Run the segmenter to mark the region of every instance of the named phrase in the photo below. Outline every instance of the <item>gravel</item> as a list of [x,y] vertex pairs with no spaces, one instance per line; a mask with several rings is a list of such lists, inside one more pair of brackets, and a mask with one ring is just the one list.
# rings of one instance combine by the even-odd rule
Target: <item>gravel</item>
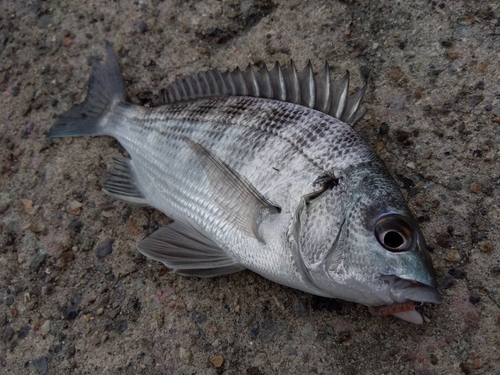
[[[500,175],[500,119],[498,47],[499,2],[491,1],[436,2],[352,1],[184,1],[162,0],[123,2],[116,8],[102,0],[33,2],[23,7],[13,0],[3,0],[0,7],[0,168],[0,374],[118,373],[123,374],[385,374],[496,373],[498,366],[500,315],[499,191]],[[176,78],[210,68],[230,69],[250,63],[273,65],[277,59],[284,66],[292,58],[300,69],[310,60],[317,72],[327,60],[336,79],[349,70],[353,90],[368,81],[369,87],[364,104],[369,113],[356,126],[397,178],[432,250],[431,255],[444,299],[444,304],[416,306],[425,318],[421,327],[392,318],[372,317],[365,306],[313,296],[272,283],[248,271],[209,280],[181,277],[137,253],[136,244],[170,221],[153,209],[128,206],[101,193],[114,157],[125,154],[115,141],[105,137],[47,140],[46,134],[56,116],[85,98],[91,63],[102,60],[104,40],[110,40],[117,51],[131,102],[153,104],[160,89]]]

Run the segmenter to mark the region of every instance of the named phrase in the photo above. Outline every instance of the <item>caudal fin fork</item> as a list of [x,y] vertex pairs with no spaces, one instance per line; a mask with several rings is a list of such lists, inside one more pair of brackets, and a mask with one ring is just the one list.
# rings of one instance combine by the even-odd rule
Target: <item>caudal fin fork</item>
[[89,81],[87,96],[84,102],[76,105],[60,115],[48,132],[48,137],[91,136],[101,134],[102,130],[99,123],[100,118],[105,114],[114,100],[126,100],[126,92],[118,63],[112,45],[106,41],[106,63],[94,63]]

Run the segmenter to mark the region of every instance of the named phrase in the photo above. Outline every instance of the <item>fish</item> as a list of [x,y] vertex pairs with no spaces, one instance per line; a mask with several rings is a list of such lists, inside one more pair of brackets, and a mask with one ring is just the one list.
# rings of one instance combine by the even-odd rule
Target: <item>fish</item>
[[112,45],[106,42],[106,60],[93,65],[86,99],[60,115],[48,132],[48,137],[113,136],[131,157],[114,157],[114,167],[102,190],[113,198],[133,205],[154,207],[174,221],[137,244],[138,250],[147,257],[160,262],[177,274],[205,278],[221,276],[248,269],[274,282],[318,296],[340,299],[366,305],[374,315],[392,315],[412,323],[421,324],[424,320],[414,306],[424,303],[440,304],[443,299],[436,286],[436,276],[424,237],[399,188],[379,157],[353,127],[366,113],[360,106],[367,85],[349,94],[349,73],[339,80],[332,80],[328,63],[315,75],[310,62],[299,72],[292,61],[286,69],[277,64],[270,70],[264,65],[259,69],[249,64],[247,68],[223,72],[216,69],[182,77],[160,92],[158,105],[149,107],[133,104],[128,100],[118,61]]

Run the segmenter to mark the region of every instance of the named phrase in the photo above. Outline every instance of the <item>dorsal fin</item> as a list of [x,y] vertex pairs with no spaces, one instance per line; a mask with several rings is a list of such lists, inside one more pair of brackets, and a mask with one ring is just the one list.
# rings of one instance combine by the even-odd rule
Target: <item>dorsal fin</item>
[[264,65],[258,71],[254,66],[250,65],[243,71],[238,68],[229,72],[221,72],[216,69],[184,77],[174,82],[160,93],[159,105],[214,96],[252,96],[290,102],[318,110],[341,120],[353,126],[363,117],[366,111],[358,109],[367,89],[367,83],[354,94],[349,96],[349,71],[339,80],[331,82],[330,69],[327,62],[321,72],[317,74],[313,73],[311,62],[301,71],[297,72],[295,65],[292,60],[286,69],[282,69],[278,63],[270,70]]

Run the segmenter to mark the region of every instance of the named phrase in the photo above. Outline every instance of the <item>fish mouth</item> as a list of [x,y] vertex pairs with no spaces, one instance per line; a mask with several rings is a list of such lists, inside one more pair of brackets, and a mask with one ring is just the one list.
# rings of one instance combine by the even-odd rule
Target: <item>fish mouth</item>
[[409,322],[416,324],[423,324],[422,316],[415,309],[415,303],[431,303],[438,304],[442,303],[443,299],[441,295],[435,287],[430,286],[414,281],[403,279],[393,276],[383,278],[390,282],[389,292],[392,298],[395,303],[389,305],[370,307],[371,314],[375,316],[385,316],[392,315]]

